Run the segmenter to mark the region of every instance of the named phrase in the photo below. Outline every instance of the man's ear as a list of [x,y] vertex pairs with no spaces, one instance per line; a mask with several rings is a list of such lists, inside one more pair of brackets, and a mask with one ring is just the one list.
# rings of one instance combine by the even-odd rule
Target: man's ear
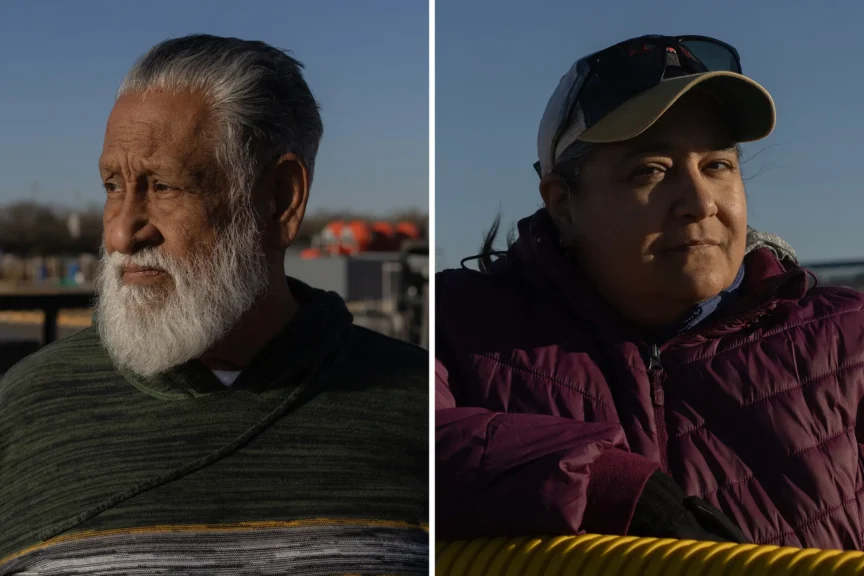
[[559,230],[566,230],[570,228],[572,224],[572,215],[570,211],[570,193],[569,186],[561,176],[557,174],[548,174],[540,180],[539,188],[541,196],[548,211]]
[[272,182],[273,190],[274,212],[273,216],[276,221],[278,244],[280,249],[287,249],[296,238],[305,213],[306,206],[308,201],[310,184],[308,169],[296,154],[288,153],[278,158],[275,163]]

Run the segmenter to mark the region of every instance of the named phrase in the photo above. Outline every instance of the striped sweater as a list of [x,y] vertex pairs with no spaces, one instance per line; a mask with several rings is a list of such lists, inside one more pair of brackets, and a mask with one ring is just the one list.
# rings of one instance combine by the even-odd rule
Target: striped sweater
[[290,281],[301,308],[286,330],[263,349],[230,389],[195,360],[156,378],[143,378],[117,369],[101,346],[97,331],[92,328],[40,350],[10,370],[0,383],[0,574],[381,574],[426,574],[428,570],[428,356],[425,351],[355,326],[340,297]]

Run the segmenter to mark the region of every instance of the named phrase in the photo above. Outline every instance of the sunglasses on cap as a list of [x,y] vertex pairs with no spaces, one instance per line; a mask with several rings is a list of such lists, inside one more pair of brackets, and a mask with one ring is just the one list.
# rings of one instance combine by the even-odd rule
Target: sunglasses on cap
[[[665,79],[688,75],[720,71],[742,74],[740,57],[736,49],[727,43],[705,36],[667,36],[651,35],[624,41],[587,57],[587,73],[584,81],[576,94],[570,100],[571,104],[565,116],[568,120],[559,125],[552,144],[554,151],[563,132],[570,124],[570,119],[577,104],[581,109],[586,129],[590,128],[611,112],[638,94],[655,86]],[[534,164],[536,172],[541,175],[540,162]]]

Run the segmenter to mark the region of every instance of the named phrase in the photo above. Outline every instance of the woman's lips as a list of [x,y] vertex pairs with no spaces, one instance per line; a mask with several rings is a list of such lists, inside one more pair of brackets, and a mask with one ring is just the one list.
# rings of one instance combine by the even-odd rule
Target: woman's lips
[[720,246],[719,242],[712,240],[690,240],[673,246],[662,251],[673,252],[683,252],[700,250]]

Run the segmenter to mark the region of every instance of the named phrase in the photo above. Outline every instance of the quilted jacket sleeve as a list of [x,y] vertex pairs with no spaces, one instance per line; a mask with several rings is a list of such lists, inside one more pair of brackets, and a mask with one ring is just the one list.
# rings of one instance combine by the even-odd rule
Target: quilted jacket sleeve
[[626,534],[637,501],[647,480],[658,467],[644,458],[624,450],[624,433],[619,426],[606,423],[586,423],[555,416],[493,412],[483,408],[457,405],[453,392],[454,382],[443,363],[436,359],[436,537],[444,540],[502,536],[572,534],[583,532]]

